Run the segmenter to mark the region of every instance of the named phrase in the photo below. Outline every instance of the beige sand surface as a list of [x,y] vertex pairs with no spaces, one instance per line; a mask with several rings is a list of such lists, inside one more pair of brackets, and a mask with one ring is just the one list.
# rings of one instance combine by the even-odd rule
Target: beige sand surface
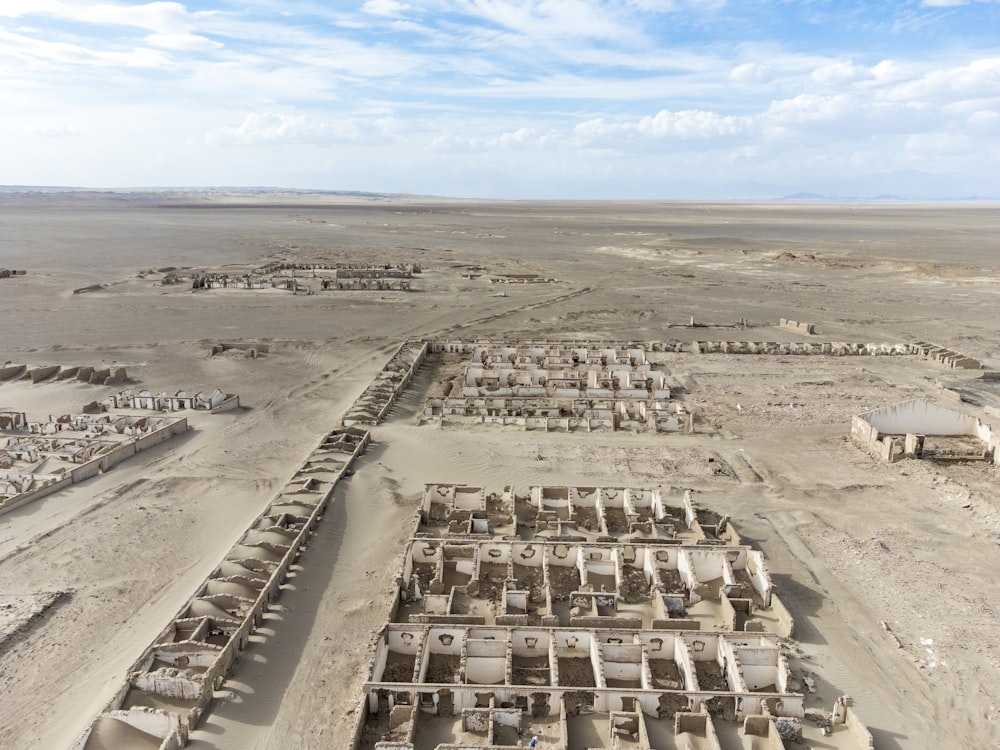
[[[932,340],[999,365],[1000,225],[995,207],[503,203],[277,200],[268,206],[194,196],[0,196],[0,264],[29,272],[0,282],[0,359],[33,364],[124,364],[135,381],[153,391],[221,388],[239,394],[245,409],[224,414],[190,413],[191,432],[144,452],[99,477],[0,516],[0,597],[26,597],[59,590],[70,594],[0,646],[0,734],[11,747],[64,748],[86,727],[119,686],[126,669],[185,601],[324,433],[331,428],[404,337],[505,337],[802,340],[773,326],[780,317],[816,323],[820,340],[888,341]],[[587,481],[696,488],[704,504],[730,514],[742,533],[765,551],[781,593],[799,622],[797,671],[815,675],[819,707],[848,692],[882,749],[990,747],[1000,735],[1000,651],[996,645],[1000,519],[996,468],[983,465],[877,464],[844,440],[852,413],[917,395],[937,397],[936,380],[964,386],[973,375],[921,360],[662,354],[699,418],[697,435],[556,435],[415,425],[414,416],[434,372],[423,370],[338,493],[278,602],[192,739],[193,748],[343,748],[353,727],[372,636],[385,617],[400,552],[424,481],[496,485]],[[413,291],[304,296],[160,286],[136,273],[163,267],[234,268],[293,258],[339,261],[417,261],[424,267]],[[116,390],[109,386],[0,383],[0,409],[17,408],[37,417],[71,411]],[[271,351],[256,359],[207,355],[213,342],[266,341]],[[560,280],[554,284],[490,286],[486,278],[498,273],[536,273]],[[978,401],[997,403],[997,393],[981,383],[967,386]],[[100,283],[99,292],[74,295],[72,289]]]

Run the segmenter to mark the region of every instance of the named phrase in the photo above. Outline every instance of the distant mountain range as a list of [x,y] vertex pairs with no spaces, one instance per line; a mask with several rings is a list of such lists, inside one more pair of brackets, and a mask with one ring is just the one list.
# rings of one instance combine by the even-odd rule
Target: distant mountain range
[[[992,193],[992,184],[987,180],[909,170],[897,172],[838,179],[815,178],[815,183],[823,183],[805,190],[793,185],[748,181],[714,185],[692,181],[677,180],[668,186],[664,185],[665,194],[660,196],[619,194],[613,198],[582,198],[576,195],[565,199],[580,200],[661,200],[815,202],[967,202],[1000,200],[1000,195]],[[471,198],[422,194],[257,186],[165,187],[159,186],[96,188],[76,186],[0,185],[0,193],[79,193],[117,195],[234,196],[324,196],[373,200],[491,200],[482,196]],[[616,193],[615,188],[594,185],[594,191]],[[557,196],[551,195],[539,200],[562,200]],[[505,196],[496,200],[520,200]]]

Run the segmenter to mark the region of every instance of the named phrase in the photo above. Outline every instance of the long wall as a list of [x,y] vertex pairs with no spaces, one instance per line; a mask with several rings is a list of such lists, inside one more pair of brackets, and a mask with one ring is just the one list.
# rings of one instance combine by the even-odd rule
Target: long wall
[[[101,731],[108,722],[123,722],[161,741],[160,750],[186,746],[189,732],[210,707],[214,690],[219,687],[261,621],[269,602],[276,598],[300,547],[320,519],[340,479],[369,444],[370,433],[353,427],[331,431],[257,518],[211,574],[135,662],[112,700],[72,746],[72,750],[102,747]],[[169,703],[171,710],[158,707]]]
[[411,340],[402,343],[380,372],[353,404],[343,419],[343,425],[348,426],[360,424],[377,425],[382,421],[400,394],[410,382],[414,374],[423,362],[429,348],[429,341]]

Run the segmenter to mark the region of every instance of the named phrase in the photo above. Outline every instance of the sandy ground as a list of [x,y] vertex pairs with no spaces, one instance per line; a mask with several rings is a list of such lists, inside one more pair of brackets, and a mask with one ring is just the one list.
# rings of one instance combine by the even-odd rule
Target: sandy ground
[[[143,453],[95,479],[0,516],[0,732],[11,747],[64,748],[83,730],[120,684],[125,671],[381,366],[400,339],[409,336],[800,340],[773,327],[780,316],[815,323],[821,340],[887,341],[932,340],[998,365],[997,303],[1000,292],[1000,224],[994,207],[366,202],[275,201],[268,206],[198,197],[0,195],[0,266],[28,269],[26,276],[0,280],[0,361],[68,365],[125,364],[135,383],[157,390],[220,388],[240,394],[243,410],[222,415],[191,414],[192,431]],[[939,382],[967,388],[977,405],[998,402],[998,393],[940,365],[913,359],[838,359],[658,354],[699,415],[696,436],[560,435],[417,426],[414,417],[434,372],[422,371],[336,497],[275,608],[192,739],[194,748],[342,748],[353,727],[372,635],[384,620],[398,559],[424,481],[498,485],[586,481],[696,489],[705,505],[730,514],[747,539],[761,548],[799,626],[796,669],[817,679],[817,706],[850,692],[881,750],[989,747],[1000,733],[1000,651],[996,645],[1000,511],[996,469],[985,465],[877,464],[844,440],[851,414],[918,395],[936,397]],[[166,287],[137,274],[160,267],[244,268],[278,258],[420,262],[419,291],[306,296]],[[51,382],[0,384],[0,410],[15,408],[37,418],[75,410],[112,388]],[[266,341],[272,350],[258,359],[207,355],[213,342]],[[485,279],[497,273],[534,273],[559,279],[556,284],[492,287]],[[91,284],[106,284],[98,293],[71,293]]]

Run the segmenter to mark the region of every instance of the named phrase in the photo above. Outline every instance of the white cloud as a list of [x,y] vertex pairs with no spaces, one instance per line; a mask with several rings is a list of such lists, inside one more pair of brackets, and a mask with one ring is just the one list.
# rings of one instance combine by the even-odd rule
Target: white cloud
[[689,8],[697,10],[712,10],[726,6],[726,0],[626,0],[626,4],[639,10],[647,12],[665,13],[678,12]]
[[774,101],[763,116],[770,124],[786,126],[822,122],[826,123],[839,120],[859,110],[858,103],[844,94],[832,95],[801,94],[793,98]]
[[202,51],[224,47],[221,43],[196,34],[186,33],[178,34],[153,34],[145,37],[145,41],[154,46],[172,50],[195,51]]
[[57,0],[35,0],[30,3],[22,2],[19,0],[0,0],[0,17],[8,17],[17,18],[36,13],[41,13],[64,12],[68,7],[64,3]]
[[174,2],[154,2],[140,5],[115,5],[105,4],[77,6],[71,6],[52,13],[69,19],[99,24],[128,26],[145,29],[157,33],[182,33],[190,30],[193,25],[191,17],[184,5]]
[[711,111],[689,110],[674,112],[662,110],[654,116],[642,118],[635,127],[640,134],[659,138],[668,137],[683,139],[708,139],[738,135],[747,131],[751,124],[751,118],[726,116]]
[[488,142],[490,146],[506,148],[509,147],[520,147],[531,144],[537,144],[539,140],[538,134],[531,128],[523,127],[511,132],[506,132]]
[[463,13],[489,22],[529,39],[550,37],[558,39],[626,39],[639,37],[639,31],[629,24],[626,19],[605,4],[578,0],[458,0],[456,5]]
[[603,139],[626,131],[633,128],[627,125],[618,123],[608,123],[602,118],[595,118],[577,124],[573,129],[573,134],[579,141],[584,143]]
[[743,63],[732,68],[729,73],[728,77],[731,81],[743,83],[752,82],[768,82],[771,78],[771,71],[767,66],[757,63]]
[[71,65],[97,66],[106,67],[147,68],[164,67],[171,64],[171,60],[161,52],[141,47],[125,51],[92,49],[72,43],[48,41],[18,34],[13,34],[0,30],[0,60],[9,57],[38,69],[53,69]]
[[881,84],[895,83],[908,78],[911,74],[907,67],[893,60],[882,60],[871,68],[871,74],[876,83]]
[[965,65],[930,70],[917,77],[889,89],[884,94],[886,98],[893,100],[913,100],[940,103],[962,99],[979,98],[995,98],[1000,96],[1000,56],[974,60]]
[[409,9],[409,5],[392,0],[366,0],[362,7],[363,12],[375,15],[392,17],[400,15],[404,11]]
[[299,144],[324,145],[338,143],[388,143],[406,141],[407,133],[404,123],[392,117],[359,117],[317,118],[299,114],[265,111],[248,114],[237,127],[224,126],[212,128],[205,133],[203,141],[214,146],[263,146],[289,144]]
[[968,119],[968,123],[971,128],[992,133],[1000,132],[1000,112],[993,110],[976,110],[969,115]]
[[822,86],[839,86],[870,77],[871,73],[867,67],[855,64],[849,60],[841,60],[823,66],[814,70],[810,77],[813,82]]
[[213,145],[262,145],[305,142],[314,143],[346,138],[350,139],[357,136],[357,130],[350,125],[338,127],[326,122],[313,120],[301,115],[265,112],[248,114],[238,127],[222,127],[211,130],[206,135],[206,141]]

